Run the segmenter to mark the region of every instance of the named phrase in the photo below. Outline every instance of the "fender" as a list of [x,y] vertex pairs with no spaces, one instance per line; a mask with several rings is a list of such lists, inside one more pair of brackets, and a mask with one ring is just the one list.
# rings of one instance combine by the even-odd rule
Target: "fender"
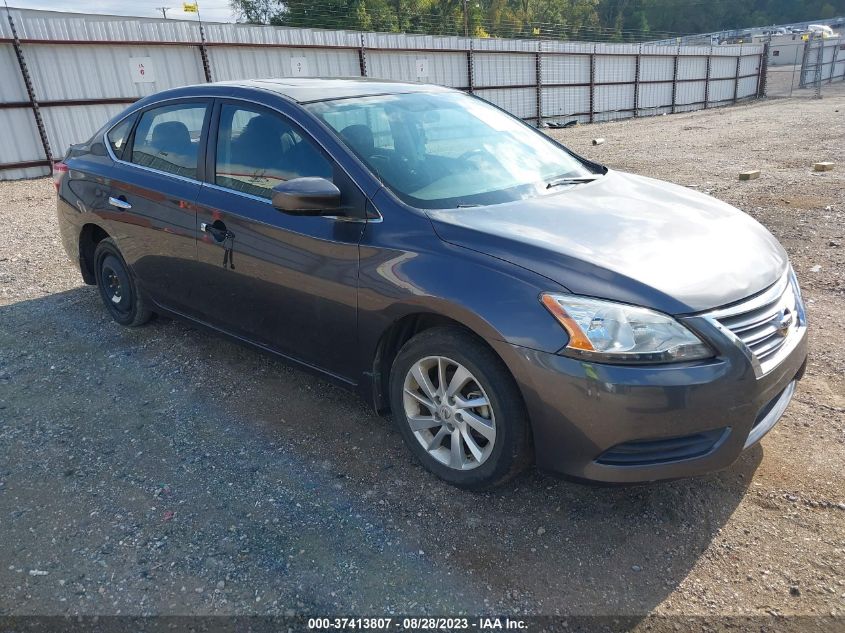
[[[567,290],[542,276],[489,255],[447,243],[437,236],[428,217],[423,213],[397,204],[391,199],[391,215],[380,222],[368,222],[360,246],[358,308],[359,362],[363,392],[367,391],[371,382],[373,366],[382,339],[398,321],[411,315],[428,315],[444,318],[462,325],[484,339],[495,348],[502,342],[547,352],[555,352],[567,344],[567,334],[548,313],[538,300],[541,292]],[[372,200],[378,209],[379,196],[390,195],[382,189]]]

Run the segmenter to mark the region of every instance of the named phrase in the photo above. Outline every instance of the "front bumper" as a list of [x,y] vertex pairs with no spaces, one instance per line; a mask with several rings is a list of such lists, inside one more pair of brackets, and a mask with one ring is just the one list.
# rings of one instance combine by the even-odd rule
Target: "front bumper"
[[511,345],[506,352],[517,366],[512,368],[522,390],[531,420],[538,467],[585,480],[613,483],[631,483],[692,476],[723,469],[735,461],[743,450],[760,440],[781,417],[804,370],[807,354],[806,326],[796,332],[788,353],[766,375],[758,376],[745,353],[727,342],[703,320],[696,328],[720,352],[717,358],[708,361],[673,365],[631,366],[598,364]]

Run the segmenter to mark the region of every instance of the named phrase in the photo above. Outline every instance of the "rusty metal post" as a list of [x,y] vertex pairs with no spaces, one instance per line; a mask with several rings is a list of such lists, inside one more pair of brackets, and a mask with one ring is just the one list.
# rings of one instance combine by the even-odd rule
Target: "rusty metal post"
[[589,122],[592,123],[595,121],[595,44],[593,50],[589,57],[590,63],[590,75],[589,106]]
[[805,79],[805,72],[807,68],[810,47],[809,45],[810,43],[808,39],[804,44],[802,54],[802,60],[799,73],[799,88],[806,88]]
[[672,89],[672,95],[671,112],[672,114],[676,113],[677,95],[678,77],[680,50],[680,45],[676,54],[674,57],[673,78]]
[[639,96],[640,82],[641,64],[642,44],[640,44],[638,53],[636,54],[635,63],[634,91],[633,100],[633,117],[637,117],[639,108]]
[[11,13],[7,8],[7,16],[13,38],[13,46],[17,59],[20,71],[23,79],[34,118],[46,159],[52,164],[53,160],[53,156],[48,137],[39,106],[31,76],[28,70],[20,40]]
[[206,45],[204,30],[202,22],[199,23],[200,39],[200,45],[199,45],[204,74],[206,82],[210,83],[213,81]]
[[734,105],[738,100],[738,92],[740,73],[740,69],[742,56],[740,50],[740,54],[737,56],[736,63],[735,80],[734,84],[733,101]]
[[824,38],[819,38],[818,43],[814,80],[814,98],[818,99],[822,99],[821,88],[823,69],[824,43]]
[[360,34],[360,45],[358,49],[359,62],[361,75],[363,77],[367,77],[368,73],[366,52],[365,39],[365,35],[362,31]]
[[468,90],[470,94],[474,94],[474,69],[473,46],[472,40],[470,38],[469,45],[466,55],[467,69],[468,85]]
[[711,71],[712,61],[712,57],[713,45],[710,46],[710,51],[707,56],[706,61],[705,89],[704,102],[704,109],[708,109],[710,101],[709,97],[710,95]]
[[768,67],[768,57],[770,44],[766,42],[762,51],[758,74],[758,83],[756,96],[758,99],[766,96]]
[[536,107],[537,127],[541,128],[543,124],[542,101],[542,48],[542,42],[538,42],[538,50],[535,54],[536,89]]

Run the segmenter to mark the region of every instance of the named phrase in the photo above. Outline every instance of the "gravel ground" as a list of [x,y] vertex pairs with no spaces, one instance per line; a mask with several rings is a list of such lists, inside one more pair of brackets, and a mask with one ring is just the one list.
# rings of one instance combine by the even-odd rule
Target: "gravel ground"
[[[769,227],[788,249],[804,289],[812,329],[811,362],[789,410],[774,431],[730,468],[713,476],[638,487],[602,488],[579,485],[531,472],[498,491],[476,495],[445,486],[414,463],[388,420],[376,416],[354,396],[255,351],[245,349],[177,322],[159,319],[143,329],[123,329],[108,319],[93,288],[85,287],[61,250],[54,214],[54,194],[50,180],[0,183],[0,220],[5,227],[0,261],[0,614],[299,614],[466,613],[662,615],[816,615],[831,628],[845,623],[830,616],[845,613],[845,232],[845,88],[833,86],[823,100],[783,99],[718,110],[581,127],[553,132],[577,151],[612,166],[693,186],[741,207]],[[809,165],[824,159],[838,163],[833,172],[814,174]],[[762,169],[760,180],[738,182],[739,170]]]

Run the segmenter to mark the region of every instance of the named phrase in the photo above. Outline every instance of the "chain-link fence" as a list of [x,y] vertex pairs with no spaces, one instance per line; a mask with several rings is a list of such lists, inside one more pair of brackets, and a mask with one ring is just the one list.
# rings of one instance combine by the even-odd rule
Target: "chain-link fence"
[[768,56],[765,83],[765,94],[769,97],[821,97],[825,85],[845,81],[845,38],[828,39],[814,38],[802,42],[790,52],[786,65],[775,65],[770,51]]

